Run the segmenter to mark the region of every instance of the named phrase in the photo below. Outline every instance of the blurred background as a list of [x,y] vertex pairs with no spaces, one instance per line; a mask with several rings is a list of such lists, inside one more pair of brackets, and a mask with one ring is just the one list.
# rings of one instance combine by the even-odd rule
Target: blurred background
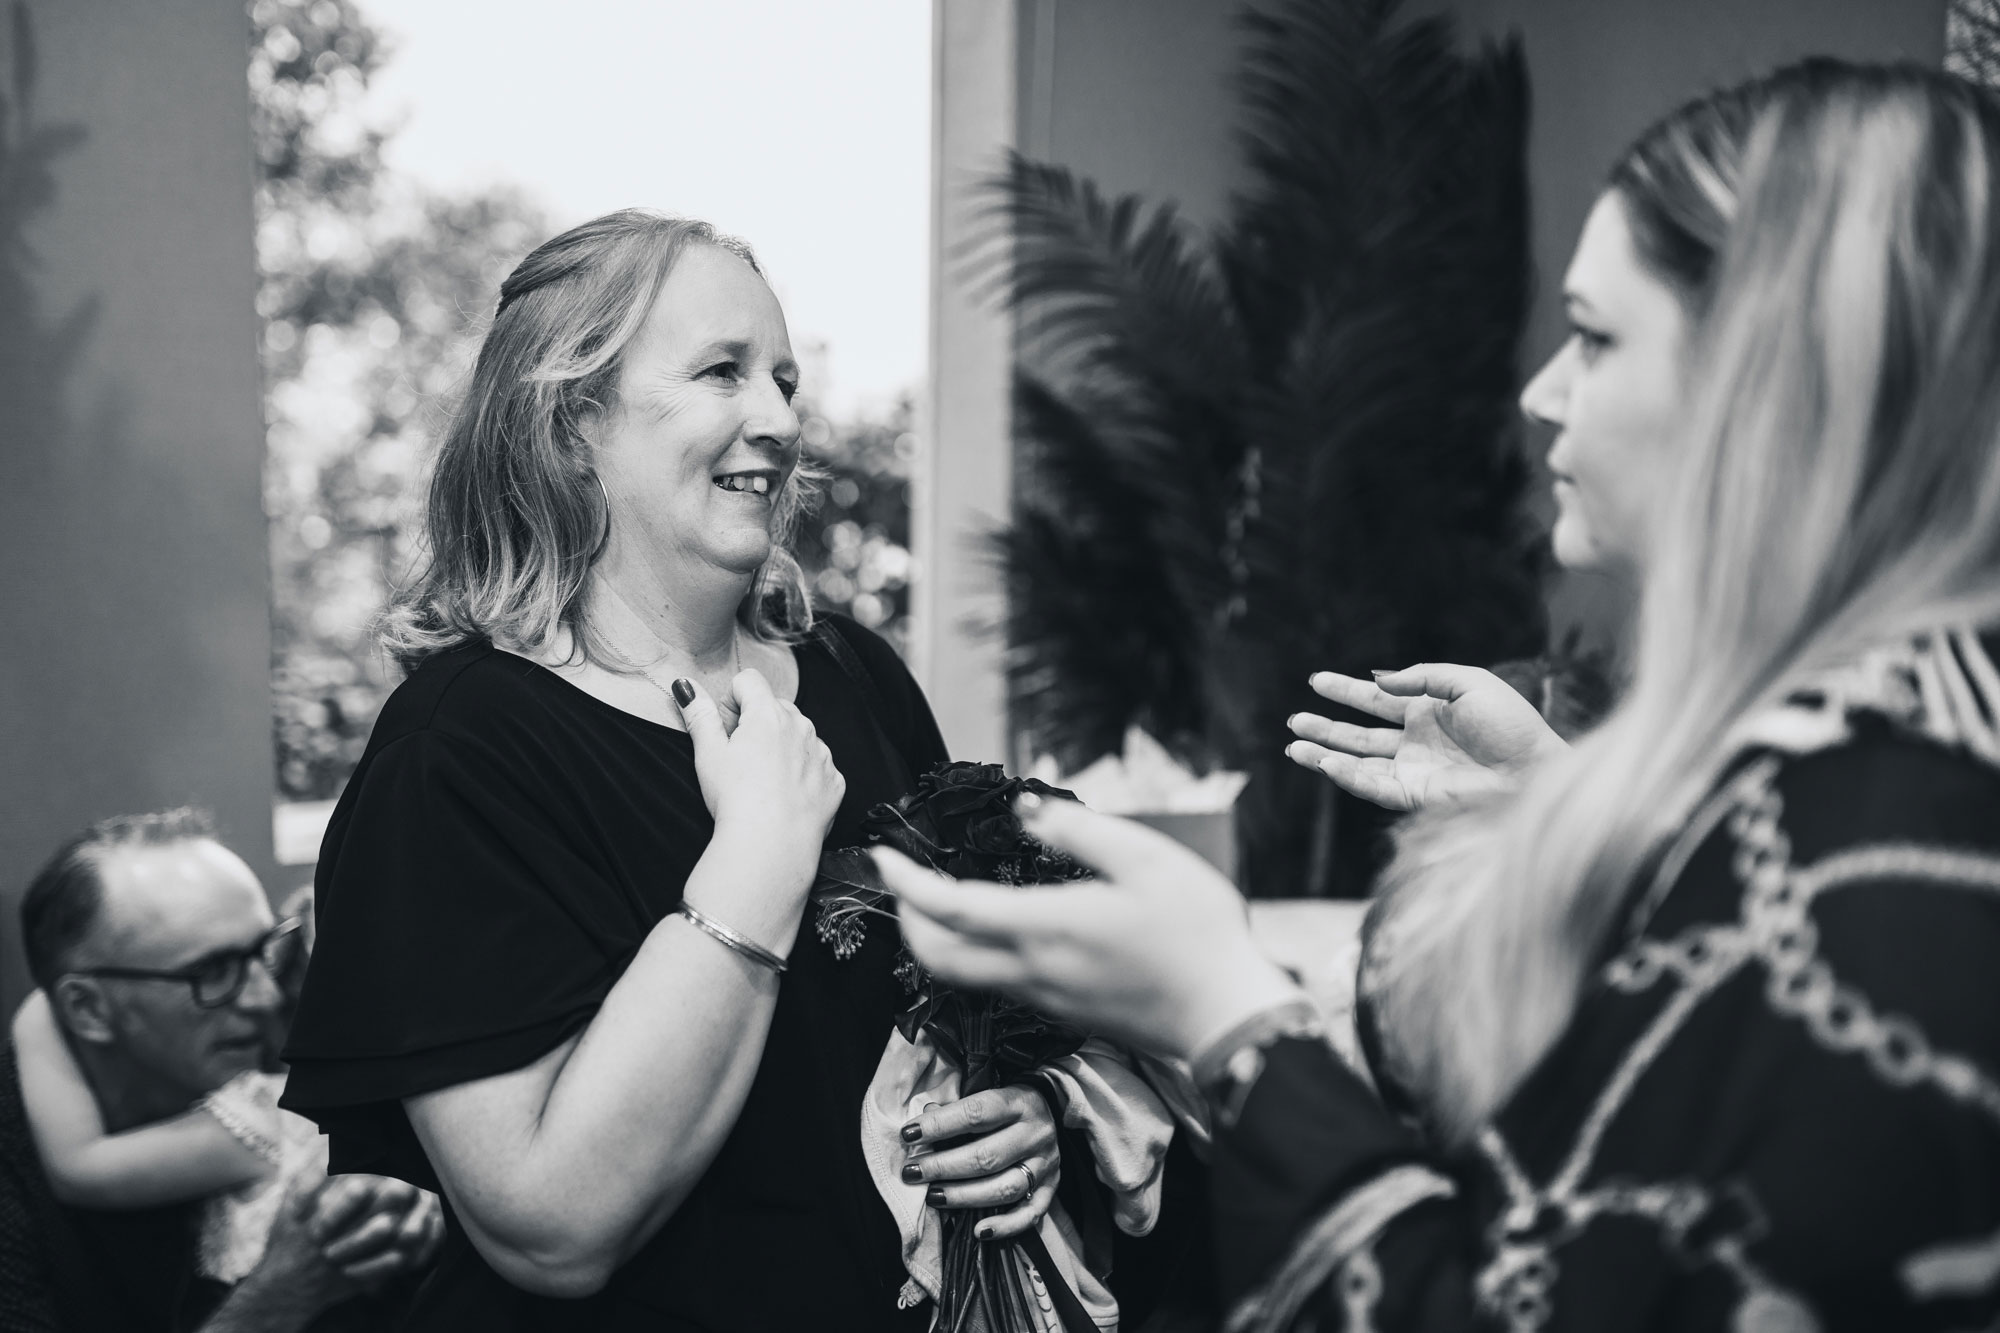
[[563,228],[629,204],[698,216],[753,242],[788,313],[803,370],[805,446],[835,476],[801,550],[819,598],[902,645],[910,574],[907,488],[924,354],[929,133],[929,8],[920,0],[898,0],[848,11],[798,0],[764,0],[723,8],[606,0],[567,5],[554,25],[522,5],[513,24],[479,1],[258,0],[250,6],[252,127],[258,168],[257,231],[273,584],[273,677],[280,861],[311,862],[326,812],[357,760],[395,673],[372,649],[370,621],[408,560],[425,458],[505,273],[532,247]]
[[1557,285],[1578,227],[1614,154],[1647,122],[1694,92],[1812,52],[1990,67],[1992,12],[1985,0],[859,0],[740,0],[727,6],[624,0],[9,0],[0,70],[0,609],[15,645],[0,665],[0,1003],[24,987],[12,912],[26,877],[61,837],[98,815],[204,803],[278,896],[308,879],[320,829],[396,676],[370,645],[367,623],[407,564],[426,451],[511,264],[554,230],[628,203],[705,217],[759,249],[805,361],[805,443],[834,479],[800,547],[820,602],[879,630],[912,661],[957,755],[1075,772],[1145,734],[1180,768],[1247,775],[1231,820],[1239,882],[1263,898],[1359,894],[1380,851],[1382,824],[1278,755],[1308,669],[1538,659],[1587,695],[1616,671],[1604,654],[1623,612],[1616,590],[1548,575],[1541,437],[1517,425],[1516,386],[1561,338]]

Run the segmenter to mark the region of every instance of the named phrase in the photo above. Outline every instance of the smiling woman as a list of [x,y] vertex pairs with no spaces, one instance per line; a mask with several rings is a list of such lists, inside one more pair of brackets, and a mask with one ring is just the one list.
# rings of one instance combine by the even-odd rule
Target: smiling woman
[[[631,490],[671,463],[617,445],[663,429],[687,440],[674,454],[690,467],[720,466],[721,454],[697,459],[702,448],[743,435],[748,463],[778,493],[748,541],[759,554],[751,587],[740,597],[739,620],[749,633],[773,642],[810,623],[810,600],[786,546],[809,499],[810,475],[797,468],[799,424],[788,408],[799,381],[783,317],[748,247],[701,222],[627,209],[579,226],[536,249],[508,278],[462,409],[441,449],[429,499],[430,564],[394,604],[384,624],[384,643],[409,667],[441,649],[480,637],[533,655],[567,634],[578,657],[603,656],[589,623],[590,571],[619,533],[612,496],[636,506],[631,517],[681,555],[706,523],[691,501]],[[681,509],[678,528],[643,502],[664,498]],[[752,416],[731,431],[733,412]],[[660,299],[671,280],[676,298]]]
[[[451,1205],[447,1244],[411,1329],[920,1329],[930,1313],[904,1299],[900,1236],[863,1156],[857,1118],[901,999],[894,940],[874,937],[844,962],[801,920],[824,840],[858,844],[861,817],[946,756],[925,699],[888,645],[844,617],[813,621],[787,541],[811,491],[792,399],[800,383],[784,315],[747,248],[700,223],[628,209],[550,239],[509,276],[465,398],[442,443],[428,511],[429,565],[391,610],[384,638],[412,672],[390,699],[330,825],[317,876],[320,937],[291,1034],[288,1103],[327,1129],[335,1170],[371,1170],[439,1187]],[[1024,1174],[1053,1183],[1058,1161],[1052,1119],[1041,1099],[1004,1087],[963,1099],[980,1165],[931,1178],[979,1177],[1017,1199]],[[1016,1210],[1023,1228],[1047,1210],[1052,1188]]]

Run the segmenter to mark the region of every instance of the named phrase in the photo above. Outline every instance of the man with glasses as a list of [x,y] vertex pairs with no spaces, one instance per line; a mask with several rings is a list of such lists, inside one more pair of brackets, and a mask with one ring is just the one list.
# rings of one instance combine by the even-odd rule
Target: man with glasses
[[[35,878],[21,904],[22,937],[30,968],[103,1115],[106,1130],[113,1133],[176,1117],[239,1074],[272,1065],[307,944],[300,920],[276,921],[253,871],[218,842],[205,816],[186,810],[104,820],[64,844]],[[25,1119],[12,1048],[0,1063],[0,1332],[98,1329],[286,1333],[304,1329],[361,1291],[348,1273],[388,1279],[428,1262],[441,1232],[435,1199],[402,1182],[361,1175],[304,1182],[281,1210],[257,1267],[231,1289],[198,1276],[195,1253],[197,1204],[116,1212],[65,1207],[51,1193]]]

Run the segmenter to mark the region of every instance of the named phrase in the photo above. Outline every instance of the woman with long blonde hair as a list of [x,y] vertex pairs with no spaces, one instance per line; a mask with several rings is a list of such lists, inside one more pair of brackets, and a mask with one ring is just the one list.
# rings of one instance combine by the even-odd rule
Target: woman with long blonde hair
[[1773,80],[1746,142],[1738,205],[1699,340],[1669,493],[1649,532],[1631,687],[1613,715],[1575,748],[1409,822],[1378,899],[1363,984],[1376,1080],[1415,1114],[1399,1118],[1328,1048],[1309,1003],[1251,944],[1234,888],[1164,838],[1057,802],[1042,806],[1030,827],[1098,868],[1098,882],[1054,894],[948,884],[884,857],[914,950],[958,982],[995,987],[1192,1063],[1214,1114],[1217,1224],[1238,1327],[1859,1329],[1988,1326],[2000,1312],[2000,600],[2000,108],[1986,92],[1930,70],[1812,62]]
[[[1686,426],[1688,382],[1736,210],[1739,178],[1752,122],[1776,94],[1811,73],[1800,66],[1691,100],[1656,121],[1623,152],[1586,219],[1563,281],[1563,309],[1571,331],[1519,396],[1524,415],[1554,430],[1546,461],[1555,509],[1549,548],[1558,567],[1612,586],[1615,602],[1630,604],[1642,580],[1663,490],[1679,458],[1676,436]],[[1513,783],[1607,713],[1629,641],[1598,654],[1559,652],[1537,661],[1480,667],[1434,662],[1374,673],[1372,681],[1321,670],[1308,683],[1328,701],[1393,725],[1358,725],[1305,711],[1291,716],[1287,757],[1365,799],[1403,813]]]

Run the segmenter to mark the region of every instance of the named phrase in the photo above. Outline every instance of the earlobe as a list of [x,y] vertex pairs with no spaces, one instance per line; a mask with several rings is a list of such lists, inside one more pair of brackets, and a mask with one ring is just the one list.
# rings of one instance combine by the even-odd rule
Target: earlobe
[[51,1007],[59,1025],[79,1040],[93,1044],[106,1044],[114,1039],[109,1003],[101,985],[89,978],[69,976],[58,980],[51,995]]

